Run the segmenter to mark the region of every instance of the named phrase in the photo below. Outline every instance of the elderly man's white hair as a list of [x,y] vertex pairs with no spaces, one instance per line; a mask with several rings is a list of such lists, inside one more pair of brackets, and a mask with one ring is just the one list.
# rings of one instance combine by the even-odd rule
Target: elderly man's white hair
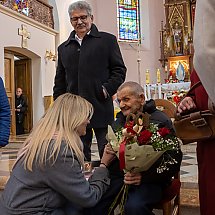
[[144,90],[141,86],[141,85],[136,82],[130,81],[123,83],[118,89],[117,91],[121,91],[123,89],[128,87],[130,89],[131,93],[135,95],[139,95],[144,93]]

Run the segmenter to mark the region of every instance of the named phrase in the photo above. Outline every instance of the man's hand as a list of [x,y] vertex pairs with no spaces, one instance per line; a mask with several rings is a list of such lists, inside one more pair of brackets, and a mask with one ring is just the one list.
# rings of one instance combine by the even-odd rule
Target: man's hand
[[180,113],[181,113],[187,110],[191,110],[196,108],[196,106],[192,98],[190,97],[185,97],[180,103],[178,106],[177,112],[178,111]]
[[124,176],[124,183],[130,185],[140,185],[141,183],[142,176],[141,173],[135,173],[127,172]]

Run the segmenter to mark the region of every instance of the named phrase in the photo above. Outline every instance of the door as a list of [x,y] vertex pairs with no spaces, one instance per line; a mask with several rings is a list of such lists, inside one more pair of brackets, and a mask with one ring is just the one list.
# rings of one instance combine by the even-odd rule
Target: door
[[15,109],[15,96],[14,91],[15,93],[14,78],[14,55],[12,54],[5,53],[4,58],[4,70],[5,78],[4,76],[5,83],[5,87],[6,91],[9,101],[11,109],[11,135],[14,136],[16,135],[16,126]]
[[14,63],[14,70],[15,84],[15,88],[20,87],[18,88],[22,88],[23,92],[23,96],[25,97],[27,105],[27,110],[25,113],[24,123],[24,127],[25,133],[29,133],[32,128],[32,87],[30,66],[31,62],[30,59],[24,59],[20,60],[16,60]]

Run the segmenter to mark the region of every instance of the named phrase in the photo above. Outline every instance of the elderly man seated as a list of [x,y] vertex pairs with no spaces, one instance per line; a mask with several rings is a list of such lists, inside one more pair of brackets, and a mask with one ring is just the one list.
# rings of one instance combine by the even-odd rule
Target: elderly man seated
[[[168,170],[163,171],[162,173],[158,173],[157,169],[166,155],[166,152],[146,171],[139,173],[134,173],[128,172],[125,174],[119,169],[119,160],[116,158],[114,162],[109,166],[111,177],[111,185],[107,192],[104,195],[101,200],[91,211],[88,208],[87,214],[99,215],[102,214],[108,214],[109,209],[114,200],[114,199],[119,192],[124,183],[130,185],[129,188],[127,200],[125,204],[124,213],[126,215],[152,215],[153,205],[162,199],[163,190],[170,185],[173,174],[174,176],[179,171],[182,158],[182,152],[173,150],[167,153],[178,162],[174,164],[168,165]],[[117,97],[121,111],[117,114],[116,119],[112,126],[114,129],[120,126],[123,127],[126,121],[126,117],[131,113],[141,112],[150,114],[149,121],[156,124],[160,127],[167,127],[173,132],[174,132],[171,120],[166,114],[157,109],[153,100],[145,101],[143,88],[137,82],[126,82],[120,86],[117,92]]]

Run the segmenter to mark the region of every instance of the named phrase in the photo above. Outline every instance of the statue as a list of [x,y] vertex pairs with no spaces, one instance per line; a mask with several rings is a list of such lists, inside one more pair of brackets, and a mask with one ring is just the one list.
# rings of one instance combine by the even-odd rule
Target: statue
[[178,22],[176,21],[174,24],[172,29],[174,42],[176,56],[177,55],[183,54],[183,34],[182,29]]

